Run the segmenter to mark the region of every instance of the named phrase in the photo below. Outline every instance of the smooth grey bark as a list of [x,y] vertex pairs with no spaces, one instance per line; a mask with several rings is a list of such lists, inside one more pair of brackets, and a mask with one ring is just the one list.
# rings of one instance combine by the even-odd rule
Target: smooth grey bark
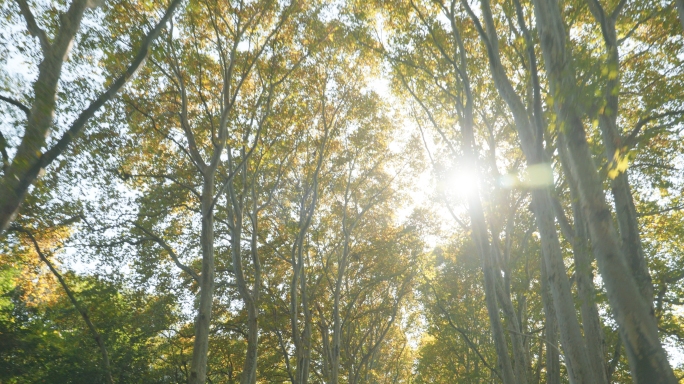
[[[510,294],[510,288],[509,284],[504,285],[501,278],[501,273],[494,275],[497,277],[496,292],[499,303],[510,328],[508,333],[510,338],[513,352],[513,369],[519,383],[528,383],[527,373],[528,373],[527,353],[524,339],[525,337],[518,314],[513,305]],[[501,260],[499,249],[494,240],[491,245],[494,260]],[[507,280],[510,273],[510,269],[504,269]],[[500,272],[502,269],[500,266],[495,269]]]
[[[124,86],[144,63],[152,45],[183,0],[173,0],[160,20],[146,36],[126,71],[114,80],[108,88],[82,112],[58,141],[47,151],[41,152],[52,127],[56,103],[56,97],[63,64],[67,57],[73,40],[79,29],[84,12],[92,3],[88,0],[74,0],[65,14],[60,18],[61,22],[52,43],[44,30],[39,27],[26,0],[16,0],[27,25],[30,34],[39,39],[43,58],[38,68],[38,76],[33,86],[33,106],[20,108],[26,112],[28,111],[24,134],[13,158],[4,169],[4,174],[0,182],[0,233],[6,230],[18,212],[21,204],[28,194],[28,190],[46,167],[68,148],[74,138],[78,136],[90,118]],[[7,154],[3,145],[2,152]],[[4,162],[10,161],[4,156]]]
[[[556,346],[559,334],[557,317],[549,284],[547,269],[543,256],[540,261],[541,283],[541,292],[542,300],[545,316],[546,338],[546,376],[547,384],[560,384],[560,366],[559,353]],[[543,140],[543,136],[547,129],[543,113],[541,91],[541,86],[539,81],[538,66],[533,39],[525,21],[523,10],[520,0],[514,0],[516,19],[525,41],[530,77],[530,84],[532,91],[532,123],[535,127],[537,143]]]
[[210,159],[207,164],[199,151],[189,116],[188,96],[184,78],[177,58],[174,53],[172,67],[181,101],[180,122],[188,144],[188,152],[202,177],[202,190],[200,200],[201,230],[200,239],[202,261],[199,288],[200,295],[195,322],[195,335],[188,379],[189,384],[204,384],[206,380],[209,337],[215,284],[214,219],[216,175],[226,143],[228,136],[227,128],[229,112],[233,109],[234,97],[231,101],[230,87],[232,78],[232,69],[224,71],[222,95],[223,101],[220,122],[218,126],[216,140],[212,140],[213,149],[210,153]]
[[[247,349],[240,380],[240,384],[251,384],[256,382],[257,350],[259,333],[258,322],[258,301],[260,289],[261,271],[258,258],[256,238],[258,227],[258,212],[256,206],[256,196],[252,196],[253,209],[251,217],[252,225],[251,247],[250,252],[254,263],[255,273],[254,288],[250,290],[247,283],[242,262],[242,245],[243,219],[245,200],[245,193],[248,188],[256,188],[247,182],[246,163],[241,168],[235,171],[243,173],[241,178],[243,187],[241,193],[236,193],[232,181],[227,188],[229,206],[227,210],[230,227],[231,259],[238,292],[247,310]],[[232,164],[232,159],[229,154],[229,164]],[[247,155],[242,149],[242,156]]]
[[200,236],[202,259],[202,266],[199,285],[200,295],[199,303],[195,320],[195,333],[189,378],[189,384],[204,384],[206,380],[208,346],[215,281],[214,276],[215,272],[214,257],[214,223],[213,200],[215,172],[215,167],[213,172],[205,169],[202,192],[201,209],[201,238]]
[[559,354],[556,348],[556,344],[558,339],[558,326],[557,317],[552,300],[545,262],[543,256],[540,263],[541,281],[541,294],[545,317],[545,346],[546,352],[545,356],[546,364],[546,384],[561,384],[560,371],[560,365]]
[[26,234],[32,242],[39,257],[48,267],[53,275],[55,276],[67,295],[72,304],[82,317],[97,344],[101,354],[103,370],[105,375],[105,379],[108,384],[113,384],[114,382],[112,377],[109,357],[103,338],[91,320],[85,308],[80,304],[62,276],[49,259],[42,251],[37,241],[30,230],[22,228],[16,228],[16,231]]
[[[627,1],[621,1],[611,13],[607,13],[598,0],[587,0],[590,10],[601,30],[607,57],[605,64],[610,72],[615,71],[616,76],[608,78],[604,89],[605,107],[599,115],[599,124],[605,149],[605,156],[608,161],[612,161],[616,153],[620,153],[625,141],[620,132],[617,122],[619,108],[620,64],[616,26],[617,20]],[[618,175],[611,181],[611,185],[619,231],[624,255],[638,285],[641,293],[653,311],[653,289],[652,282],[640,237],[638,218],[629,183],[627,170]]]
[[613,312],[617,321],[630,364],[633,379],[637,383],[675,383],[676,379],[659,340],[656,321],[650,312],[650,306],[644,298],[634,277],[625,259],[618,235],[613,225],[611,213],[605,199],[600,179],[591,156],[582,119],[577,107],[576,80],[571,57],[566,46],[566,31],[557,0],[533,0],[534,7],[544,60],[555,108],[561,121],[565,123],[565,130],[561,132],[568,150],[570,166],[577,178],[579,195],[588,225],[594,251]]
[[596,301],[593,269],[591,264],[593,259],[589,243],[589,234],[586,227],[586,221],[579,200],[576,177],[572,174],[572,170],[567,166],[568,158],[567,150],[561,137],[559,141],[559,153],[562,159],[562,167],[567,178],[570,191],[571,205],[574,217],[574,228],[571,227],[559,202],[555,200],[556,215],[562,231],[572,247],[575,265],[575,276],[583,327],[592,369],[596,377],[605,376],[605,381],[609,382],[605,357],[605,339]]
[[[532,207],[541,238],[542,254],[545,259],[549,284],[558,321],[561,341],[571,382],[585,382],[600,383],[599,379],[593,377],[587,356],[586,347],[574,309],[574,303],[555,226],[553,208],[549,188],[536,188],[531,191]],[[496,31],[489,1],[480,0],[482,12],[487,32],[482,26],[466,0],[462,0],[461,3],[473,21],[486,48],[493,80],[496,88],[512,112],[521,145],[529,166],[546,163],[542,147],[543,135],[530,121],[525,107],[508,79],[501,62]]]
[[[243,145],[240,149],[241,161],[236,166],[230,149],[227,150],[228,156],[228,169],[232,170],[224,187],[228,203],[226,209],[228,218],[231,243],[231,262],[238,292],[247,310],[247,348],[240,380],[241,384],[256,384],[257,376],[258,348],[259,338],[259,302],[262,285],[262,272],[258,249],[259,213],[269,205],[281,178],[282,164],[278,169],[277,179],[264,204],[259,206],[257,190],[261,188],[257,184],[258,165],[254,166],[251,176],[248,171],[249,167],[248,161],[254,152],[260,141],[264,124],[270,115],[273,87],[269,87],[265,105],[266,110],[259,121],[256,134],[251,147],[247,150],[247,142],[251,133],[250,129],[243,134]],[[251,225],[250,247],[249,254],[254,270],[252,288],[250,289],[245,275],[241,243],[245,213],[249,218]],[[234,183],[237,174],[240,174],[241,190],[236,190]],[[247,206],[247,213],[245,201],[249,194],[250,199]]]

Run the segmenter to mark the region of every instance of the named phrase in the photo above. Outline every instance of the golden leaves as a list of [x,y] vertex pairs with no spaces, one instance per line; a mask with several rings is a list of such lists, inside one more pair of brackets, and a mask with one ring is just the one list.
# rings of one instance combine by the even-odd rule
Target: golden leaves
[[634,157],[633,151],[629,151],[626,146],[616,150],[612,160],[607,174],[610,179],[614,179],[622,173],[624,173],[628,168],[630,159]]

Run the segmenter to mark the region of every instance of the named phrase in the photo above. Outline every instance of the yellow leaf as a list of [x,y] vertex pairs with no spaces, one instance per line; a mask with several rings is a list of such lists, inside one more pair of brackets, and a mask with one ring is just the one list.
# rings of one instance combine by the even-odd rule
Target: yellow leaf
[[613,69],[609,71],[608,75],[608,79],[611,80],[616,79],[618,77],[618,73],[617,69]]

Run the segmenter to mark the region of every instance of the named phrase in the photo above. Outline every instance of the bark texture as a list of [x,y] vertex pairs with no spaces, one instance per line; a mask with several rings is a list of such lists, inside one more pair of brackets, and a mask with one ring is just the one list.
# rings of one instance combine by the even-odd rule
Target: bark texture
[[636,383],[676,383],[675,378],[659,340],[656,321],[650,312],[650,307],[642,295],[627,263],[604,196],[600,180],[589,149],[582,120],[576,106],[575,76],[565,42],[566,33],[558,2],[554,0],[533,0],[540,37],[542,51],[556,110],[565,127],[563,134],[568,151],[571,169],[577,177],[579,194],[591,237],[594,251],[610,302],[617,321],[630,364],[633,378]]

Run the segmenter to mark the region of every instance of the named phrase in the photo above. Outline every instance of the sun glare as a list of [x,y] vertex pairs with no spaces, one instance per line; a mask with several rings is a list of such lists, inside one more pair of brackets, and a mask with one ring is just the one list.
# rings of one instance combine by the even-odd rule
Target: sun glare
[[476,193],[478,189],[479,178],[477,172],[472,169],[456,169],[448,176],[448,180],[446,180],[447,193],[453,196],[464,198]]

